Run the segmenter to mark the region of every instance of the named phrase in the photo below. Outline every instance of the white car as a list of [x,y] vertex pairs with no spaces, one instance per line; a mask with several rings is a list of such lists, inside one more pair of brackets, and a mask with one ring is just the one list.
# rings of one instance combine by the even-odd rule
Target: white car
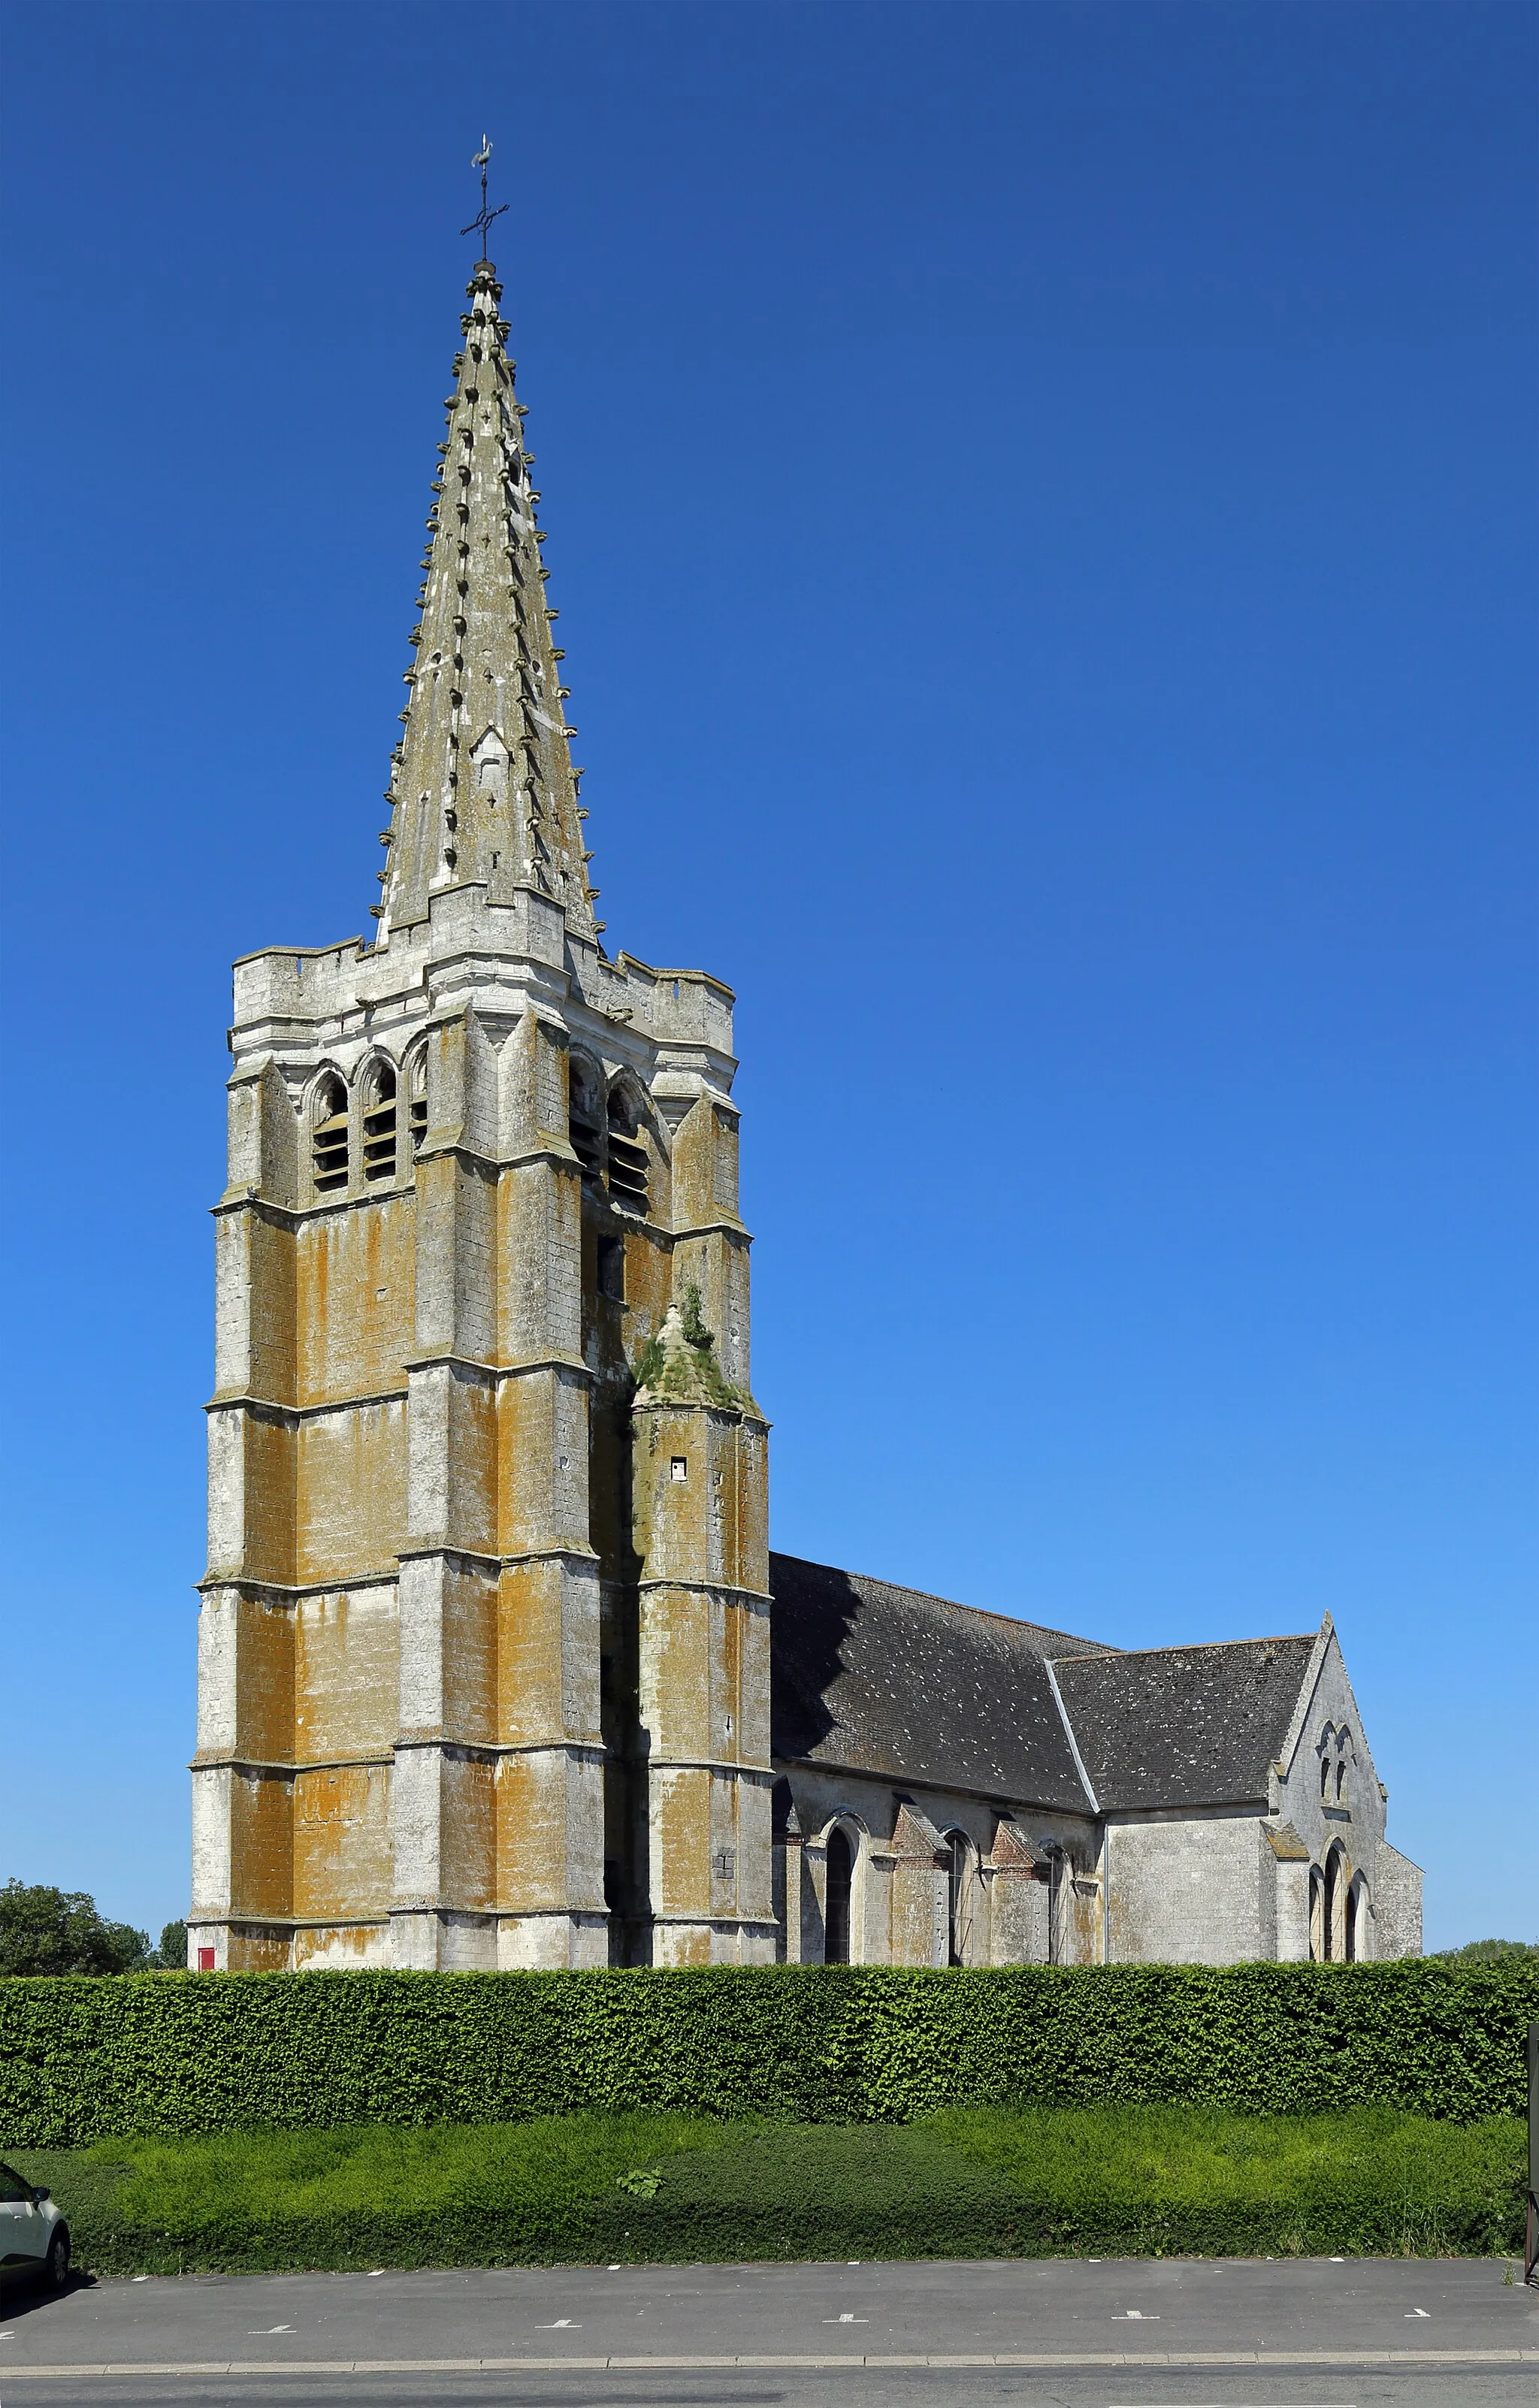
[[63,2214],[47,2188],[31,2186],[9,2166],[0,2162],[0,2276],[41,2275],[49,2286],[62,2289],[68,2280],[70,2265],[70,2237]]

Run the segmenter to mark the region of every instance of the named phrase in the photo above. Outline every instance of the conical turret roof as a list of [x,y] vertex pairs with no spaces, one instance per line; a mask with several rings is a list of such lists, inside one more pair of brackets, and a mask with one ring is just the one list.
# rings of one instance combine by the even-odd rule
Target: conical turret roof
[[532,455],[525,449],[496,271],[483,259],[467,289],[468,300],[431,514],[403,734],[393,758],[380,938],[426,917],[430,893],[455,885],[482,884],[493,901],[528,886],[562,904],[570,933],[595,940],[597,930],[583,841],[578,781],[569,754],[559,652],[553,642],[531,484]]

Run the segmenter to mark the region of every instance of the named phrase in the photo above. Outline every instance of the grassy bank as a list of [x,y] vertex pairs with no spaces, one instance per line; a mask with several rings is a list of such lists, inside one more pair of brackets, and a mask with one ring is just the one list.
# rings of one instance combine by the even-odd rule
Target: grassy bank
[[1138,2254],[1258,2255],[1479,2254],[1520,2248],[1525,2133],[1514,2118],[1459,2127],[1378,2109],[1339,2117],[1243,2117],[1213,2109],[1130,2108],[1033,2111],[956,2109],[902,2127],[746,2124],[661,2114],[579,2115],[516,2124],[282,2131],[102,2143],[88,2150],[13,2152],[11,2162],[53,2190],[70,2218],[78,2261],[104,2274],[469,2264]]

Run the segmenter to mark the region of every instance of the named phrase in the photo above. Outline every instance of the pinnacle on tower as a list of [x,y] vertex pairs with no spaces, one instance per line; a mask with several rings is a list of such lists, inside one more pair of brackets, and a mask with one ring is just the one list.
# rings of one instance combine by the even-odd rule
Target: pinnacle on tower
[[569,933],[594,942],[603,924],[595,921],[578,801],[579,770],[571,765],[563,688],[547,606],[528,452],[495,266],[483,258],[473,272],[438,468],[410,668],[404,675],[410,692],[386,796],[393,804],[379,939],[426,918],[431,893],[453,886],[481,885],[493,902],[524,886],[562,905]]

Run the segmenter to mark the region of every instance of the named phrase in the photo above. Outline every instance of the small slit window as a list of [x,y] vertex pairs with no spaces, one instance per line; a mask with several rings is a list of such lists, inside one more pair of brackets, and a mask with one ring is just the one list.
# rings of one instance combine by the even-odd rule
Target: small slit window
[[325,1193],[347,1188],[350,1167],[349,1127],[346,1091],[339,1078],[329,1076],[317,1090],[312,1130],[312,1167],[315,1186],[319,1192]]
[[396,1073],[388,1065],[380,1065],[372,1074],[367,1094],[363,1124],[363,1164],[366,1182],[379,1182],[395,1178],[396,1167],[397,1094]]

